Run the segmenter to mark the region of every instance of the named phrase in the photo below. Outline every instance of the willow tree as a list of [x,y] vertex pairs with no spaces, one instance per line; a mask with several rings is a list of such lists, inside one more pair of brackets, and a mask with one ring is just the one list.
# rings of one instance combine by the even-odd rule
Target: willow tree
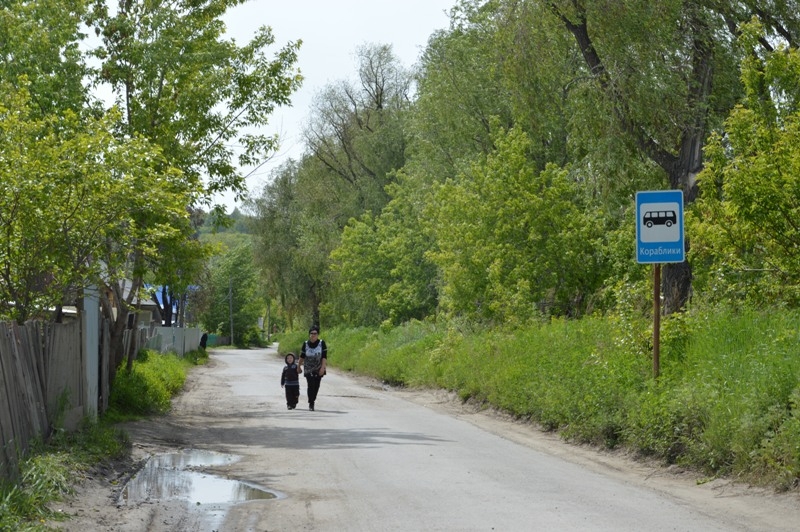
[[[464,0],[457,5],[450,29],[434,37],[424,55],[420,94],[419,136],[429,160],[441,161],[437,173],[453,176],[446,163],[471,165],[471,153],[492,151],[488,124],[493,116],[504,126],[520,127],[533,140],[528,155],[540,168],[549,163],[570,168],[570,178],[581,184],[595,205],[620,218],[616,223],[621,232],[632,193],[640,187],[680,189],[689,206],[697,194],[696,177],[703,167],[703,148],[710,132],[720,128],[742,90],[737,76],[740,52],[735,43],[741,23],[755,16],[766,29],[758,44],[763,53],[779,42],[793,43],[798,29],[798,12],[785,2],[719,2],[711,0],[648,2],[637,0],[499,0],[487,2]],[[663,284],[668,313],[684,307],[692,288],[689,262],[666,267]]]
[[[667,187],[682,190],[687,206],[693,202],[697,194],[697,176],[703,167],[703,149],[710,131],[719,128],[741,92],[737,77],[739,51],[734,44],[741,24],[753,17],[761,20],[766,30],[760,45],[766,50],[781,40],[792,43],[798,34],[798,12],[783,2],[765,3],[752,1],[718,2],[711,0],[670,0],[656,3],[631,0],[612,2],[589,0],[533,0],[529,3],[543,16],[553,16],[573,39],[581,61],[585,78],[582,84],[593,89],[611,116],[605,134],[620,134],[653,166],[653,170],[662,176]],[[663,280],[667,313],[679,310],[687,302],[691,287],[691,269],[688,262],[666,267]]]
[[399,62],[388,45],[364,45],[357,50],[356,82],[341,80],[330,85],[316,96],[304,132],[307,148],[303,157],[277,171],[272,182],[251,205],[256,218],[256,255],[265,276],[285,310],[317,324],[325,313],[325,320],[332,318],[331,307],[342,302],[336,299],[348,295],[337,289],[330,266],[330,254],[339,244],[342,232],[349,220],[362,216],[366,212],[379,213],[388,201],[386,186],[394,181],[397,170],[405,164],[407,139],[406,120],[410,103],[411,75]]
[[[305,239],[304,232],[306,225],[303,221],[303,200],[299,195],[298,180],[299,163],[289,162],[278,169],[269,183],[265,185],[260,194],[251,198],[245,206],[252,216],[253,251],[268,297],[279,302],[288,319],[290,328],[298,317],[307,316],[310,321],[319,307],[318,285],[315,279],[322,275],[318,272],[320,263],[325,264],[325,258],[319,252],[310,257],[303,243]],[[317,202],[310,198],[312,206]]]
[[[489,122],[501,116],[510,124],[510,106],[495,65],[499,54],[494,46],[496,40],[489,30],[463,17],[454,20],[451,31],[433,34],[424,52],[417,72],[415,98],[405,121],[406,148],[404,166],[384,189],[389,201],[381,210],[363,214],[350,222],[343,232],[341,245],[332,253],[333,267],[341,294],[333,311],[344,320],[360,324],[382,322],[395,323],[428,317],[437,311],[441,276],[429,253],[436,248],[435,229],[431,223],[438,217],[432,208],[432,184],[457,175],[477,156],[493,150]],[[472,208],[470,204],[463,214],[468,215]],[[459,238],[456,233],[448,238]]]
[[388,200],[384,188],[392,179],[393,173],[404,165],[406,158],[405,150],[407,142],[405,122],[410,103],[412,77],[395,56],[390,45],[373,45],[363,45],[357,49],[357,82],[341,80],[328,86],[315,98],[304,134],[308,150],[353,197],[355,214],[366,211],[378,212]]
[[412,186],[423,187],[456,175],[469,167],[475,157],[485,155],[493,149],[491,125],[493,120],[505,127],[511,127],[515,124],[510,96],[500,64],[505,51],[500,46],[495,16],[491,8],[478,9],[473,2],[463,2],[453,11],[450,28],[433,34],[421,56],[417,76],[417,92],[411,124],[412,136],[411,157],[404,171],[416,182]]

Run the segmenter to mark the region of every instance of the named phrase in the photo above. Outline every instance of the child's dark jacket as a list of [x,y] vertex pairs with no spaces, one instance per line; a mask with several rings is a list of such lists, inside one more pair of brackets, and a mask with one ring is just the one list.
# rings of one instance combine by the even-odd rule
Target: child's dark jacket
[[297,363],[288,364],[283,368],[281,378],[281,386],[287,385],[290,386],[299,386],[299,382],[298,367]]

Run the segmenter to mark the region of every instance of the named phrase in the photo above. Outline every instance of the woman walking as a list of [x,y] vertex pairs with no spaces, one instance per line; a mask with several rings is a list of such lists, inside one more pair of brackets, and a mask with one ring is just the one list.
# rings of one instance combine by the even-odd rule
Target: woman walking
[[327,356],[327,347],[324,341],[319,338],[319,326],[312,326],[309,330],[309,339],[304,342],[300,354],[300,367],[304,369],[304,375],[307,381],[307,393],[309,406],[309,410],[313,411],[316,399],[320,386],[322,377],[326,374]]

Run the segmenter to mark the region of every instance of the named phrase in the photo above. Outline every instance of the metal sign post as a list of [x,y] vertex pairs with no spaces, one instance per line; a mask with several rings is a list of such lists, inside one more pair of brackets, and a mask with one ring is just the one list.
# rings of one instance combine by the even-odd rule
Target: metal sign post
[[660,374],[660,315],[661,311],[660,298],[661,264],[654,264],[654,291],[653,324],[653,376],[657,379]]
[[660,297],[661,263],[679,263],[685,261],[683,201],[683,193],[679,190],[653,191],[636,192],[636,244],[637,262],[641,264],[654,264],[653,349],[653,372],[656,379],[660,373],[660,322],[661,306]]

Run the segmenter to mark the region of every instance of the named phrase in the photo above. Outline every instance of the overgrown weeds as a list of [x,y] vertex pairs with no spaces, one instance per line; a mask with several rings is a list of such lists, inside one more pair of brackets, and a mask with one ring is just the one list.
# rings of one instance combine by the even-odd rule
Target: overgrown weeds
[[609,447],[622,447],[671,463],[677,463],[711,475],[727,475],[782,489],[797,487],[800,476],[800,312],[716,309],[698,309],[662,320],[661,337],[661,376],[655,381],[652,372],[652,322],[617,316],[539,322],[512,330],[467,328],[416,322],[392,329],[332,329],[325,334],[332,366],[373,376],[395,385],[438,387],[456,392],[462,399],[479,401],[540,424],[545,430],[558,431],[565,439]]
[[182,389],[185,381],[187,369],[193,365],[206,363],[208,356],[203,349],[180,357],[171,353],[160,354],[154,351],[142,350],[138,354],[130,372],[123,368],[118,371],[111,392],[108,417],[115,421],[131,418],[164,413],[169,409],[172,397]]
[[109,461],[127,456],[129,452],[129,441],[124,433],[105,423],[85,423],[79,431],[71,432],[56,430],[47,442],[36,442],[27,456],[20,463],[20,477],[15,481],[0,485],[0,531],[35,531],[46,530],[45,521],[62,520],[67,517],[52,508],[53,503],[63,500],[70,495],[77,480],[83,478],[91,469]]

